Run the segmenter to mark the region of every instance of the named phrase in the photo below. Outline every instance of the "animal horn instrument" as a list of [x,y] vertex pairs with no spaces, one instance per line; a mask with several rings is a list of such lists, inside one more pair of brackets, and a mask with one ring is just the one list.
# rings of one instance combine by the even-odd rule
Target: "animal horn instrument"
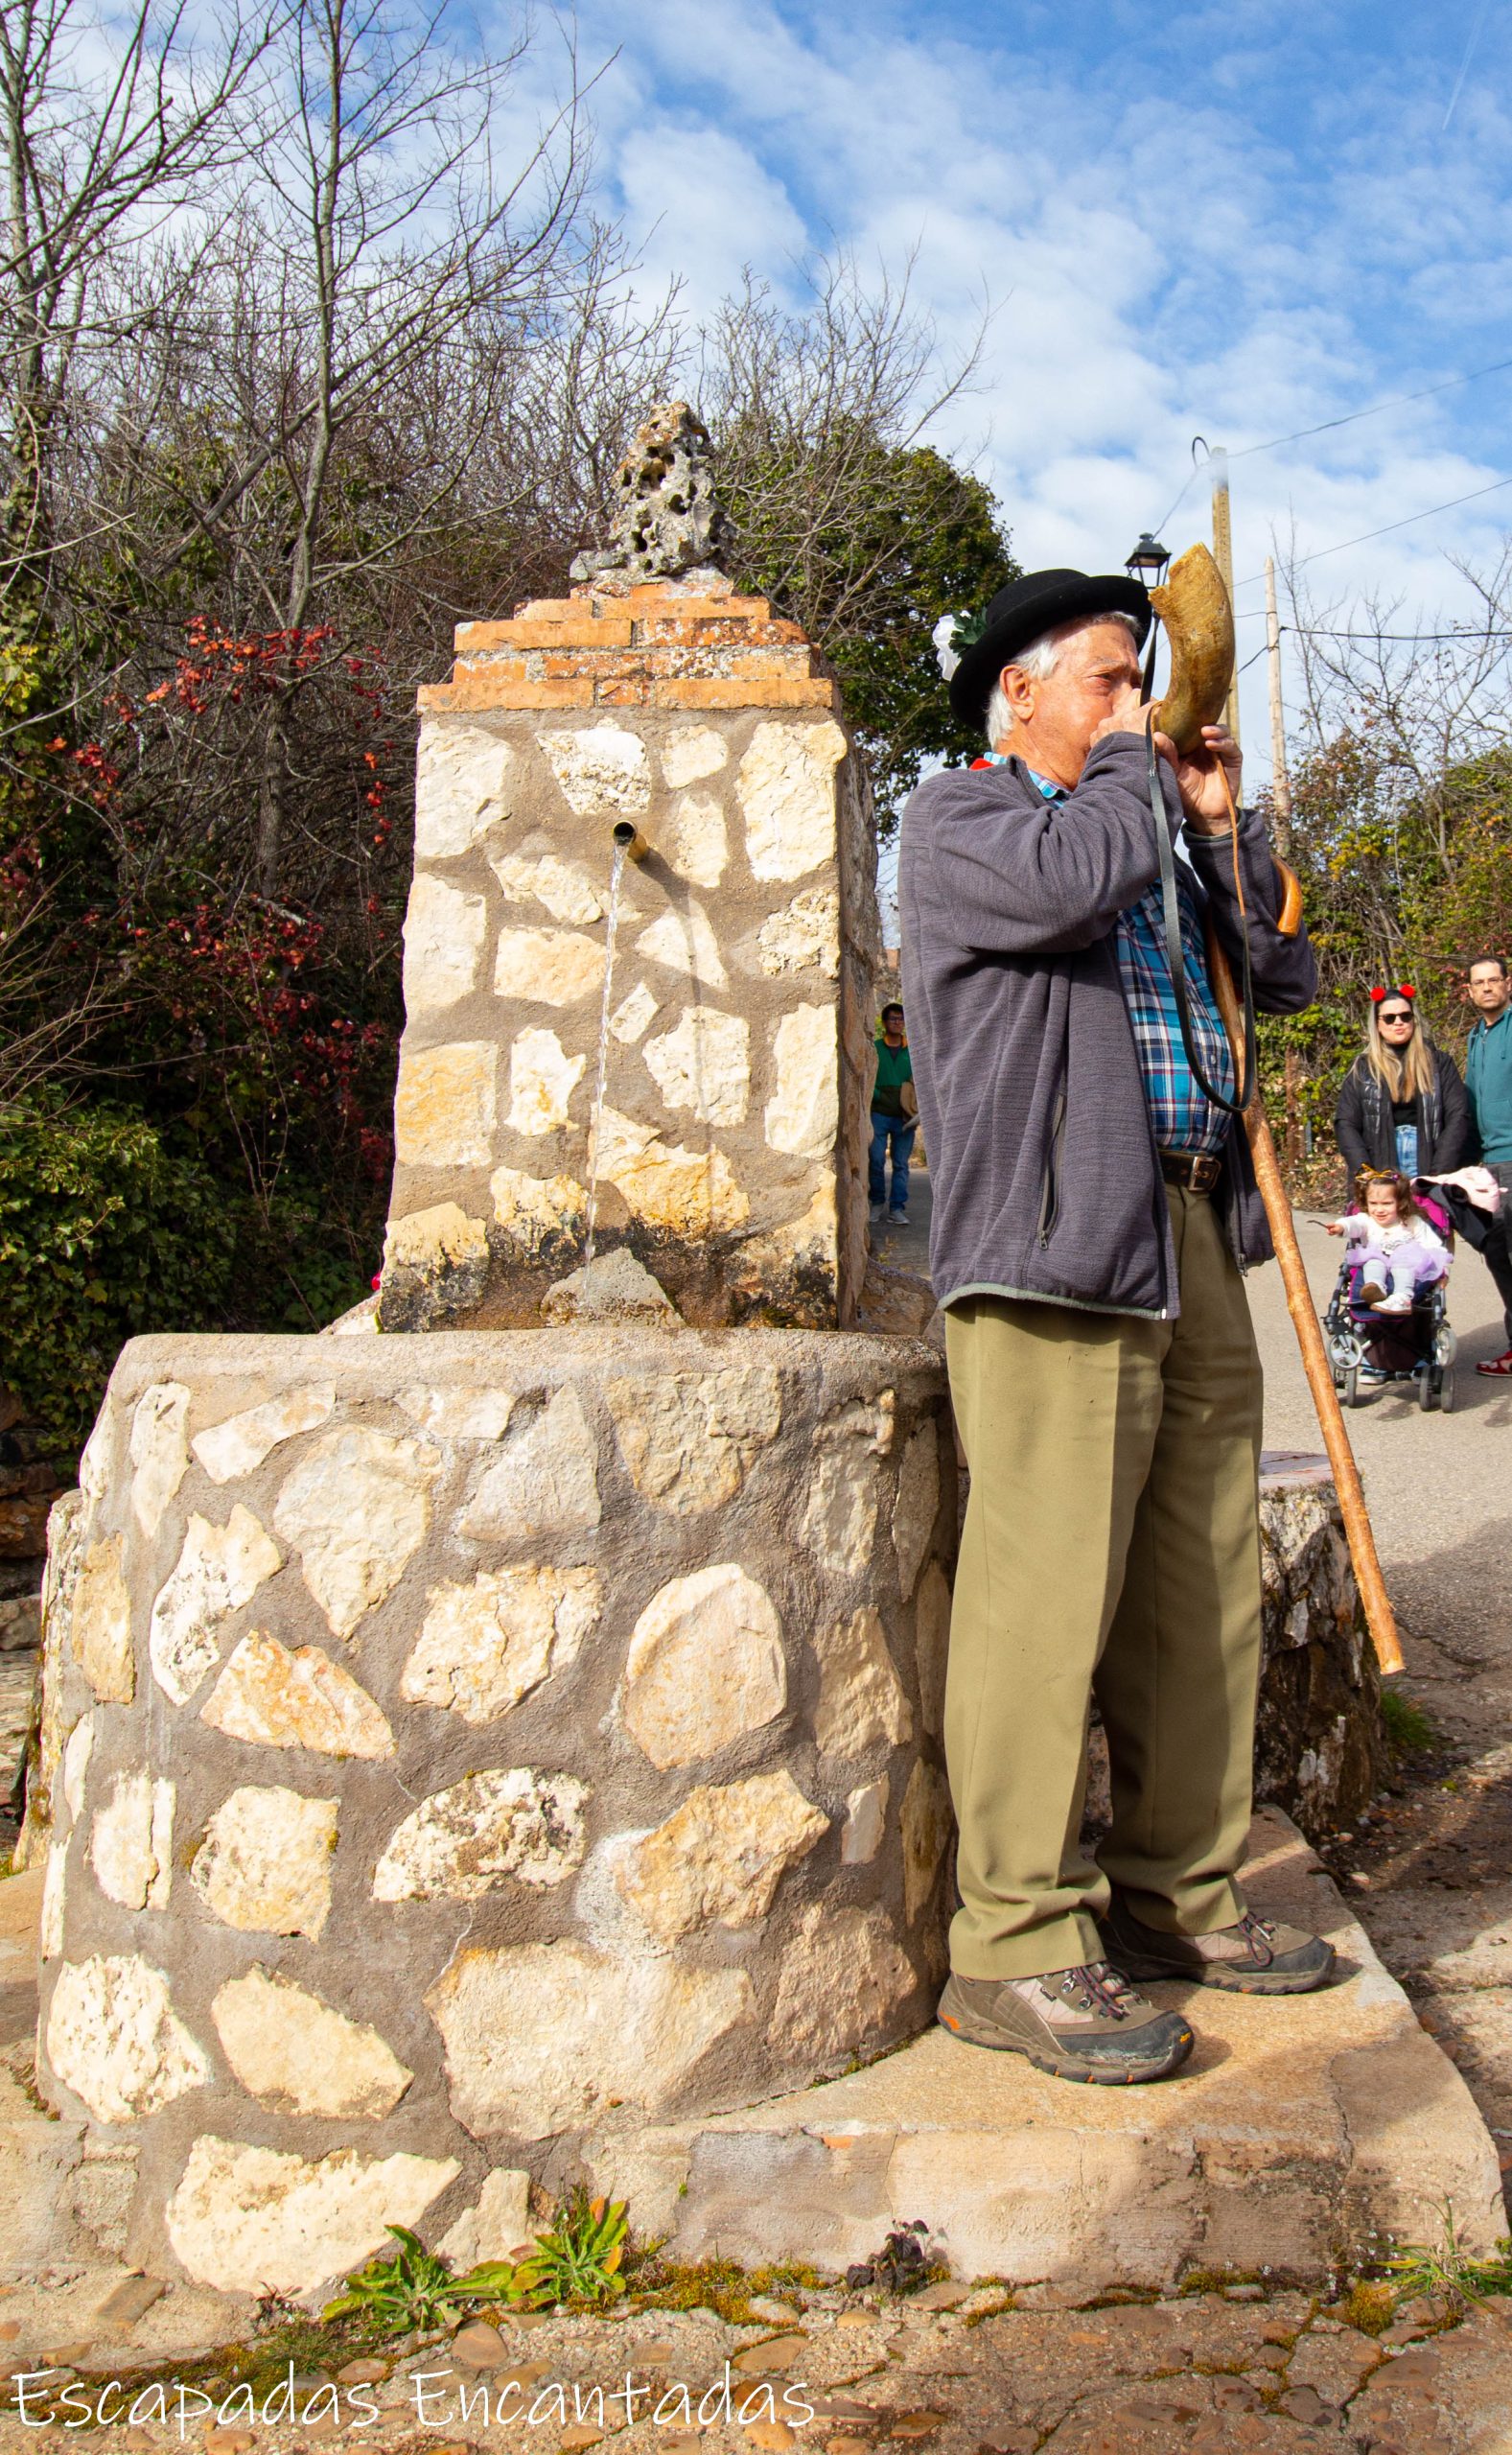
[[1151,590],[1151,603],[1166,630],[1171,651],[1171,677],[1155,715],[1156,730],[1165,732],[1181,754],[1190,754],[1201,748],[1201,727],[1218,722],[1223,708],[1235,664],[1235,636],[1232,610],[1220,570],[1206,545],[1195,544],[1172,565],[1167,582]]
[[[1403,1668],[1402,1650],[1355,1462],[1258,1083],[1243,1118],[1258,1184],[1266,1208],[1291,1317],[1337,1489],[1357,1581],[1380,1668],[1388,1673]],[[1201,751],[1203,726],[1217,722],[1228,693],[1235,659],[1233,614],[1221,573],[1208,549],[1197,544],[1173,564],[1167,583],[1150,594],[1170,643],[1171,678],[1153,721],[1183,755]],[[1208,970],[1241,1082],[1244,1076],[1244,1016],[1227,959],[1209,922]],[[1302,901],[1298,882],[1284,863],[1274,861],[1283,900],[1277,925],[1285,935],[1294,935],[1301,924]],[[1243,895],[1239,864],[1238,815],[1220,763],[1231,825],[1236,884]]]
[[[1174,561],[1167,581],[1150,592],[1152,608],[1166,630],[1172,668],[1165,693],[1154,713],[1155,730],[1166,734],[1180,754],[1190,755],[1202,749],[1202,728],[1220,721],[1233,676],[1236,650],[1233,614],[1221,573],[1208,547],[1198,542]],[[1272,854],[1283,895],[1278,925],[1283,935],[1295,936],[1302,923],[1303,903],[1299,882],[1288,865]]]

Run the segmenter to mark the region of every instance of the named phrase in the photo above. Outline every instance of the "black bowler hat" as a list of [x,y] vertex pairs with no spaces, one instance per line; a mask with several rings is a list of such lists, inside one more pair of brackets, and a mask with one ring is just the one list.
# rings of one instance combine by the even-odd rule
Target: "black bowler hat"
[[1063,623],[1103,614],[1125,613],[1136,620],[1141,646],[1151,625],[1151,608],[1145,585],[1126,573],[1092,576],[1071,570],[1051,570],[1026,574],[1002,589],[988,605],[980,636],[963,652],[947,685],[952,708],[964,723],[980,729],[989,697],[1001,670],[1027,645]]

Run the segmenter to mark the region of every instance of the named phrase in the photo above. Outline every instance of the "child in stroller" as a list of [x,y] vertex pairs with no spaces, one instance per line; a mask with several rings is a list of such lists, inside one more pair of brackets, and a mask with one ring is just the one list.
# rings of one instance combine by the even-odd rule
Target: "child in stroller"
[[1349,1406],[1356,1403],[1360,1382],[1416,1381],[1420,1405],[1426,1412],[1436,1399],[1446,1412],[1454,1406],[1454,1335],[1447,1321],[1446,1290],[1454,1235],[1448,1210],[1426,1186],[1394,1172],[1364,1168],[1355,1180],[1358,1208],[1326,1228],[1346,1241],[1346,1251],[1326,1318],[1334,1377]]

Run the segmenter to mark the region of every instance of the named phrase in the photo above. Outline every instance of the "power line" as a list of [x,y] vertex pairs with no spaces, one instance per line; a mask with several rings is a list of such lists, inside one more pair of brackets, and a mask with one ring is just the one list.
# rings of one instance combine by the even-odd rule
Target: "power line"
[[1417,645],[1431,645],[1433,641],[1493,639],[1504,640],[1512,649],[1512,623],[1499,623],[1495,631],[1333,631],[1322,623],[1311,621],[1283,621],[1280,631],[1295,631],[1299,639],[1361,639],[1366,642],[1381,639],[1402,639]]
[[1228,457],[1236,459],[1274,449],[1291,442],[1336,430],[1382,412],[1393,407],[1407,405],[1512,368],[1512,360],[1488,365],[1404,395],[1392,396],[1360,410],[1275,438],[1231,452]]
[[1420,644],[1454,642],[1501,641],[1512,647],[1512,625],[1505,624],[1482,630],[1462,629],[1447,631],[1400,633],[1382,631],[1360,632],[1324,626],[1283,623],[1278,626],[1282,633],[1373,643],[1378,641],[1410,643]]
[[[1491,363],[1403,395],[1390,396],[1353,412],[1229,453],[1230,459],[1251,456],[1356,423],[1396,407],[1407,405],[1476,382],[1500,372],[1512,371],[1512,360]],[[1156,535],[1178,508],[1198,473],[1192,470],[1163,519],[1155,524]]]
[[[1512,477],[1506,477],[1482,487],[1346,541],[1339,541],[1302,558],[1290,569],[1299,569],[1318,560],[1414,524],[1512,485]],[[1263,572],[1248,575],[1236,585],[1249,585],[1264,577]]]

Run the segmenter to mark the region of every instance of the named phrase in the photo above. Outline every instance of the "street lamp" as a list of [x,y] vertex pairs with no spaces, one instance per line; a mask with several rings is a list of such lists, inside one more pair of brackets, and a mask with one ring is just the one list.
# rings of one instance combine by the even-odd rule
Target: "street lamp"
[[1157,585],[1172,558],[1169,550],[1147,531],[1142,533],[1137,544],[1126,561],[1125,567],[1130,575],[1143,581],[1148,587]]

